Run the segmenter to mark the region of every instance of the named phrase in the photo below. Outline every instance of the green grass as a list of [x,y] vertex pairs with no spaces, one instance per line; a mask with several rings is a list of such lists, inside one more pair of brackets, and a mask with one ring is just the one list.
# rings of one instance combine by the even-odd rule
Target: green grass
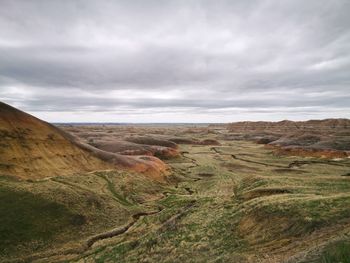
[[321,257],[317,263],[350,263],[350,242],[348,241],[344,241],[328,246],[323,253]]
[[6,255],[16,249],[17,245],[25,246],[34,241],[31,245],[37,248],[44,246],[47,241],[63,231],[68,231],[72,228],[84,224],[85,220],[83,216],[72,212],[62,205],[42,198],[29,192],[18,191],[4,187],[0,187],[0,247],[0,254]]
[[108,177],[109,176],[101,172],[96,172],[95,174],[105,180],[107,184],[107,186],[109,190],[116,199],[123,205],[128,206],[132,206],[133,204],[126,199],[123,195],[119,194],[120,193],[116,190],[115,186]]

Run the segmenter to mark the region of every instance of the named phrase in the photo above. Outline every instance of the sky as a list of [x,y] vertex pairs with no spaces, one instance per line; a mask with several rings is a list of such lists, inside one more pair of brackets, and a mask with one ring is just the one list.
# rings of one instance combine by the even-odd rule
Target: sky
[[240,0],[214,0],[203,1],[187,0],[129,1],[69,0],[36,1],[26,0],[0,0],[0,100],[50,122],[227,122],[246,120],[300,120],[330,118],[350,118],[350,1],[346,0]]

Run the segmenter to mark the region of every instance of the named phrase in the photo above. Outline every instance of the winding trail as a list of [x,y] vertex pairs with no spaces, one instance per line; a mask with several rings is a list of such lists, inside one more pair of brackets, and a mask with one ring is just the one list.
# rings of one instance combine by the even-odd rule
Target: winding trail
[[[5,262],[9,263],[22,262],[31,262],[35,260],[48,260],[49,263],[50,258],[57,256],[62,256],[75,255],[82,254],[90,249],[98,241],[122,235],[125,233],[143,217],[148,216],[154,215],[159,213],[165,208],[159,207],[159,210],[155,211],[147,212],[141,212],[131,215],[132,220],[125,225],[102,233],[97,234],[91,237],[86,240],[78,247],[67,249],[58,249],[44,253],[35,254],[25,257],[11,259]],[[182,217],[193,207],[196,202],[194,199],[188,205],[183,208],[177,213],[165,222],[159,227],[158,231],[161,231],[169,225],[173,224]],[[187,187],[185,189],[191,196],[194,191]],[[158,199],[157,202],[167,197],[165,193],[162,198]]]
[[90,248],[93,244],[100,240],[101,240],[114,237],[123,234],[129,230],[142,216],[148,216],[156,214],[162,211],[164,209],[162,208],[157,211],[147,212],[142,212],[132,215],[132,219],[129,223],[122,227],[116,228],[109,231],[98,234],[89,238],[86,242],[85,251]]
[[186,156],[185,154],[188,154],[188,152],[181,152],[182,157],[189,160],[193,165],[193,166],[186,168],[188,169],[195,168],[193,167],[198,167],[199,165],[196,160],[196,159]]
[[[123,234],[127,232],[132,226],[136,224],[141,217],[154,215],[159,213],[165,209],[164,207],[159,207],[157,211],[145,212],[140,212],[136,214],[132,215],[132,220],[124,226],[120,227],[98,234],[87,239],[85,243],[84,252],[93,246],[94,243],[101,240],[110,238],[118,236]],[[181,217],[193,206],[196,201],[192,200],[191,202],[171,218],[162,224],[161,228],[166,225],[177,220]],[[187,156],[185,156],[186,152],[181,152],[182,156],[187,159],[190,160],[193,165],[191,168],[199,166],[196,160]],[[187,192],[189,196],[195,192],[189,187],[182,188]],[[165,191],[162,197],[157,200],[158,202],[166,198],[169,194],[169,192]]]
[[[46,260],[50,261],[50,258],[57,256],[62,256],[75,255],[82,254],[89,250],[97,242],[106,239],[111,238],[122,235],[125,233],[141,219],[142,217],[155,215],[161,212],[166,208],[158,206],[158,210],[154,211],[146,212],[140,212],[132,215],[131,219],[128,223],[123,226],[109,230],[110,231],[103,232],[90,237],[84,241],[78,246],[73,248],[67,249],[62,248],[47,252],[35,254],[25,257],[11,259],[5,262],[11,263],[18,262],[31,262],[35,260]],[[189,204],[182,208],[168,220],[161,224],[157,231],[161,231],[165,228],[169,226],[174,224],[182,217],[193,207],[197,200],[192,200]],[[82,191],[90,191],[73,183],[69,183],[64,181],[58,180],[55,177],[52,181],[63,184],[72,188],[78,189]],[[162,193],[162,197],[155,201],[158,202],[166,198],[170,193],[166,191]],[[195,192],[189,187],[182,188],[188,193],[188,196],[190,196]],[[196,165],[194,166],[199,166],[196,162],[196,160],[188,157],[184,157],[192,160],[190,161]],[[180,194],[174,194],[177,195],[182,195]]]

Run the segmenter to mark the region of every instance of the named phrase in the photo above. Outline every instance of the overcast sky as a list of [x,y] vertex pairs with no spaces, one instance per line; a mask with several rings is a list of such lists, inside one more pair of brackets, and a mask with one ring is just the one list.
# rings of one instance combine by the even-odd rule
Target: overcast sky
[[225,122],[241,120],[268,120],[325,118],[332,117],[350,117],[350,0],[323,0],[195,1],[188,0],[180,1],[138,1],[60,0],[54,1],[0,0],[0,100],[20,108],[48,121],[57,122],[73,121],[88,122]]

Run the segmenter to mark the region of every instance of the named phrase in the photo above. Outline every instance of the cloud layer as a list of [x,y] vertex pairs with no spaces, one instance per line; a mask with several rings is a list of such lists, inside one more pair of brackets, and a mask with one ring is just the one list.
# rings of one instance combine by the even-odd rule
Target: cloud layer
[[2,0],[0,12],[0,99],[51,121],[178,122],[211,122],[266,119],[301,119],[335,117],[350,117],[350,2],[346,0],[330,1],[326,0],[206,1],[50,1],[20,1]]

